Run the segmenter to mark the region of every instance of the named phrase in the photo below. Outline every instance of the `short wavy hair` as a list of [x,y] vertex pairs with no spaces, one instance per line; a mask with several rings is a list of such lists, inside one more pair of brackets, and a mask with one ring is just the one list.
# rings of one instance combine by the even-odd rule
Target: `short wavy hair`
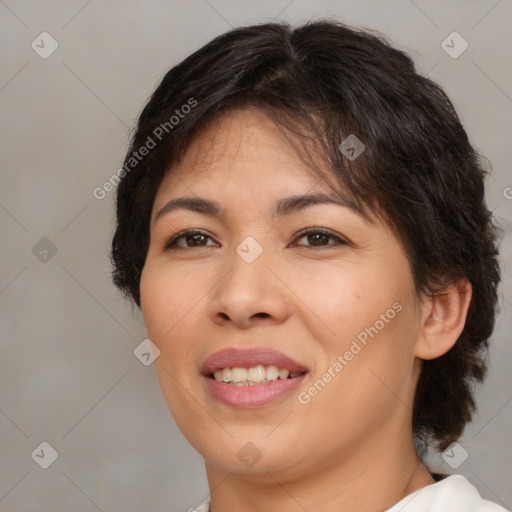
[[[292,27],[286,23],[268,23],[235,29],[219,36],[168,71],[140,115],[122,171],[117,193],[117,226],[112,243],[113,278],[115,285],[140,307],[140,279],[150,241],[150,219],[155,196],[165,173],[180,159],[193,139],[216,118],[233,110],[254,107],[264,110],[279,124],[310,139],[340,182],[361,206],[384,218],[402,244],[409,260],[417,292],[436,296],[449,284],[465,277],[474,290],[464,329],[451,351],[436,359],[424,361],[415,394],[412,428],[419,446],[430,445],[442,451],[460,436],[475,410],[473,383],[484,380],[488,345],[495,323],[500,275],[498,260],[498,228],[485,202],[484,181],[487,172],[480,157],[470,143],[450,100],[437,84],[416,72],[412,60],[376,33],[354,29],[336,21],[322,20]],[[365,143],[365,150],[356,160],[343,155],[338,146],[350,134]]]

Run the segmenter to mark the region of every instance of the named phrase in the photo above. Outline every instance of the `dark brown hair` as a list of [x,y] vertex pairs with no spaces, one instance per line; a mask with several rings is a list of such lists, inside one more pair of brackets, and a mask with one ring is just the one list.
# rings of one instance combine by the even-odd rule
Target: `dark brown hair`
[[[150,240],[150,221],[154,198],[164,175],[181,157],[192,140],[213,121],[230,110],[254,107],[265,110],[280,124],[312,141],[337,178],[361,206],[383,217],[402,243],[409,259],[417,291],[433,295],[441,292],[446,285],[464,277],[472,284],[473,294],[465,327],[455,346],[440,358],[424,361],[415,396],[412,426],[417,440],[444,449],[461,435],[475,408],[472,385],[485,377],[487,344],[494,327],[499,279],[497,228],[484,201],[484,169],[447,96],[438,85],[417,73],[409,56],[391,47],[380,35],[353,29],[335,21],[321,20],[294,28],[285,23],[270,23],[236,29],[219,36],[169,70],[141,114],[125,161],[117,195],[117,227],[112,244],[113,278],[116,285],[140,307],[139,284]],[[365,151],[354,161],[339,149],[341,141],[353,134],[365,144]]]

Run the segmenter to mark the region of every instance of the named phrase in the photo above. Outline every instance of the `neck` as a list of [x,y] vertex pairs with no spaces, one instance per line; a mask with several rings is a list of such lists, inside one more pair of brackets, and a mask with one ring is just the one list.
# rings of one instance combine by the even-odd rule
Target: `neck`
[[307,473],[289,469],[280,471],[269,467],[261,469],[258,473],[238,474],[223,470],[207,463],[206,467],[209,485],[211,490],[211,512],[230,512],[239,510],[245,512],[267,512],[274,509],[283,512],[321,511],[380,512],[389,508],[409,494],[425,486],[435,482],[428,470],[420,461],[411,438],[404,442],[390,443],[386,446],[376,442],[366,444],[363,450],[358,450],[352,454],[333,455],[333,460]]

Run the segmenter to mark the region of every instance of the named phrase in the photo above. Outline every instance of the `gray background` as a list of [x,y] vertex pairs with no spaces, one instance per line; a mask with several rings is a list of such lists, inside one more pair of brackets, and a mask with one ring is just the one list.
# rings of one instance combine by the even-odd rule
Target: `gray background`
[[[146,335],[139,313],[123,301],[110,283],[109,244],[113,229],[113,191],[100,201],[92,195],[120,167],[137,114],[165,72],[186,55],[230,27],[278,18],[293,22],[332,15],[350,24],[377,29],[414,58],[419,70],[441,84],[452,99],[473,143],[492,163],[493,171],[488,183],[488,202],[506,231],[502,246],[504,271],[502,310],[493,343],[490,377],[478,393],[479,412],[459,443],[469,456],[459,468],[452,470],[438,453],[428,457],[434,468],[465,474],[487,498],[512,508],[510,425],[512,416],[511,360],[510,269],[512,199],[510,157],[512,74],[510,65],[512,4],[511,0],[453,1],[362,1],[260,0],[88,1],[0,0],[0,230],[0,337],[0,511],[150,511],[183,512],[208,495],[201,457],[188,446],[173,422],[160,395],[153,368],[144,366],[132,353]],[[46,30],[60,44],[53,54],[44,60],[30,46]],[[455,30],[469,43],[469,48],[455,60],[440,45]],[[46,470],[35,462],[49,459],[49,450],[32,452],[45,440],[58,452],[58,459]],[[464,453],[456,447],[455,459]]]

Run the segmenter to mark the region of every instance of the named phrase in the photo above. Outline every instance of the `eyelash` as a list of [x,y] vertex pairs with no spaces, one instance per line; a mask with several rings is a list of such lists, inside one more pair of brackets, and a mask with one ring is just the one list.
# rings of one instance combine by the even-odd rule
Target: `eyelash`
[[[296,236],[294,240],[297,240],[311,234],[322,234],[327,236],[336,241],[336,244],[330,244],[317,246],[298,244],[302,247],[317,248],[324,249],[328,247],[340,245],[349,245],[348,241],[344,239],[335,233],[325,228],[311,227],[313,228],[307,228],[299,232]],[[184,239],[188,236],[198,235],[202,235],[211,239],[211,236],[206,232],[199,230],[187,230],[174,235],[165,245],[165,250],[184,250],[193,249],[194,247],[185,247],[177,245],[177,241]],[[196,246],[201,248],[208,246]]]

